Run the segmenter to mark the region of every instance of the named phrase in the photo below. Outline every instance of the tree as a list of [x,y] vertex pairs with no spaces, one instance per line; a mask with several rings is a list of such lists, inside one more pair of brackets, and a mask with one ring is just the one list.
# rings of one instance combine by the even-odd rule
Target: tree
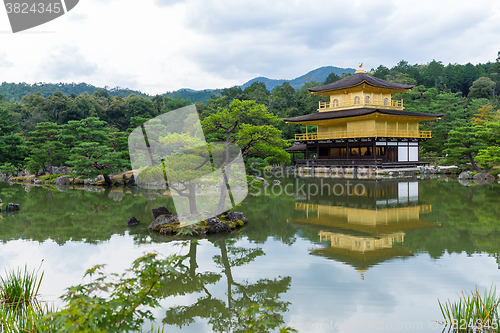
[[26,168],[37,175],[38,170],[43,170],[43,174],[48,168],[51,174],[53,172],[49,166],[56,165],[65,161],[68,155],[68,151],[64,149],[64,145],[59,139],[61,132],[61,126],[51,122],[44,122],[36,125],[36,130],[30,133],[31,137],[28,143],[29,151],[29,155],[26,159],[27,163]]
[[20,129],[19,124],[13,121],[11,116],[7,109],[0,105],[0,166],[5,163],[9,163],[18,169],[20,169],[26,154],[25,140],[17,133]]
[[[278,123],[280,119],[270,113],[265,106],[254,101],[247,101],[233,100],[228,107],[221,110],[220,111],[205,118],[202,125],[205,132],[208,136],[225,142],[225,159],[227,164],[230,160],[230,148],[233,143],[240,146],[243,156],[255,155],[268,156],[279,155],[282,162],[288,162],[290,157],[281,149],[287,144],[281,137],[281,132],[273,126],[268,124]],[[221,183],[221,196],[217,211],[223,211],[225,199],[224,193],[227,185]],[[227,184],[228,170],[223,167],[222,169],[225,176],[225,183]]]
[[324,85],[326,85],[340,80],[342,78],[333,72],[327,76],[327,77],[324,82]]
[[496,165],[500,165],[500,147],[498,146],[490,146],[492,147],[488,147],[485,149],[481,149],[475,159],[484,169],[490,168]]
[[481,169],[475,162],[475,158],[481,148],[485,147],[484,141],[477,137],[477,134],[481,127],[476,125],[477,126],[469,126],[459,127],[449,132],[450,137],[449,137],[445,146],[449,147],[443,151],[447,156],[446,163],[465,165],[469,162],[474,170],[480,171]]
[[473,82],[472,86],[470,88],[468,96],[470,98],[493,98],[494,96],[496,84],[490,78],[486,77],[480,77],[480,78]]
[[102,174],[107,184],[112,184],[109,174],[115,172],[121,171],[124,166],[129,166],[126,153],[127,152],[116,150],[121,145],[114,139],[125,136],[116,131],[105,127],[105,122],[95,117],[91,117],[78,121],[71,121],[63,127],[63,133],[61,137],[68,146],[70,150],[70,159],[69,164],[74,166],[73,170],[86,177],[94,177]]

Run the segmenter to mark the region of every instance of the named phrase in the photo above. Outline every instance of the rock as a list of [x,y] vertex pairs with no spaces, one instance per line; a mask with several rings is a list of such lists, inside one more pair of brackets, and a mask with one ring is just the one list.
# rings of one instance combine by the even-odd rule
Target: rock
[[132,175],[129,179],[126,184],[128,186],[136,186],[136,183],[134,175]]
[[219,219],[219,218],[215,216],[216,217],[212,217],[205,219],[205,220],[208,226],[208,227],[212,227],[221,223],[223,222]]
[[492,182],[494,181],[494,177],[491,175],[487,173],[477,173],[473,178],[475,183],[479,185],[480,185]]
[[269,184],[264,178],[256,176],[254,176],[254,179],[263,183],[264,188],[265,187],[269,186]]
[[141,223],[141,222],[134,217],[130,217],[127,221],[127,226],[135,226]]
[[168,227],[160,229],[159,233],[163,235],[172,235],[173,233],[173,228],[171,227]]
[[118,187],[123,186],[126,184],[121,180],[119,180],[115,182],[114,183],[113,185]]
[[126,178],[126,174],[123,174],[122,177],[122,178],[125,182]]
[[35,185],[41,185],[46,184],[44,182],[38,179],[35,179],[34,182]]
[[124,170],[125,172],[129,170],[128,169],[127,167],[124,167]]
[[241,220],[245,222],[246,223],[248,223],[248,219],[245,217],[244,217],[243,213],[239,212],[229,212],[227,215],[229,221],[234,222]]
[[60,176],[54,180],[54,185],[70,185],[70,182],[68,178],[64,176]]
[[473,177],[472,178],[472,173],[469,171],[464,171],[466,172],[461,172],[458,177],[459,180],[472,179]]
[[228,223],[220,223],[210,227],[209,226],[206,232],[208,234],[223,233],[227,233],[231,232],[231,228]]
[[281,181],[277,180],[273,180],[273,185],[280,185],[281,183]]
[[69,174],[68,169],[66,166],[63,166],[59,168],[59,173],[63,175],[67,175]]
[[9,203],[8,204],[6,208],[6,211],[19,211],[20,209],[20,208],[19,204]]
[[168,215],[172,214],[165,206],[162,206],[152,209],[152,213],[155,219],[159,216],[162,215]]
[[171,225],[177,222],[178,223],[179,222],[178,217],[176,214],[171,214],[167,215],[161,215],[156,218],[155,219],[148,227],[149,230],[160,230],[164,227]]

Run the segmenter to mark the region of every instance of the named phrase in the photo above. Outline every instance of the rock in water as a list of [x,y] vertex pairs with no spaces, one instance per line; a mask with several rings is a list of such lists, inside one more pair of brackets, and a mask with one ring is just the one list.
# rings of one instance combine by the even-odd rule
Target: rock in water
[[135,226],[141,223],[141,222],[134,217],[130,217],[127,221],[127,226]]
[[472,179],[473,177],[472,178],[472,173],[470,171],[466,171],[461,173],[460,173],[458,177],[459,180]]
[[64,176],[60,176],[54,180],[54,185],[70,185],[70,182],[68,178]]
[[158,231],[167,226],[179,221],[178,218],[177,214],[170,214],[168,215],[161,215],[156,218],[148,227],[149,230],[156,230]]
[[19,204],[9,203],[8,204],[6,208],[6,211],[19,211],[20,209],[20,208]]
[[245,222],[246,223],[248,223],[248,219],[244,217],[243,213],[241,212],[230,212],[227,214],[228,220],[232,222],[237,222],[235,221],[241,220]]
[[134,175],[132,175],[129,179],[126,184],[128,186],[136,186],[136,183]]
[[171,213],[165,206],[162,206],[152,209],[152,213],[155,219],[159,216],[162,215],[170,215]]

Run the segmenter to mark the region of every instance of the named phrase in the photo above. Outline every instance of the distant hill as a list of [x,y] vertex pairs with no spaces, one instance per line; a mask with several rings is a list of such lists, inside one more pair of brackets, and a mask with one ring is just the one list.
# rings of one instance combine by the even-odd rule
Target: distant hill
[[[74,94],[80,95],[86,92],[91,95],[99,89],[106,89],[111,96],[116,96],[121,95],[125,98],[132,94],[139,95],[145,97],[151,97],[151,95],[139,91],[118,87],[112,88],[106,87],[102,88],[84,83],[37,83],[33,84],[23,83],[9,83],[3,82],[0,86],[0,95],[4,95],[3,100],[13,100],[21,102],[23,96],[39,92],[45,99],[58,91],[68,95]],[[308,78],[322,83],[327,77],[332,72],[340,76],[344,73],[354,73],[355,70],[350,68],[342,68],[331,66],[325,66],[311,71],[306,74],[291,80],[281,79],[271,79],[264,77],[258,77],[251,80],[240,86],[243,89],[255,82],[264,82],[268,90],[272,90],[276,86],[288,82],[296,89],[300,89]],[[176,91],[164,93],[162,96],[167,97],[189,99],[193,102],[206,102],[213,96],[220,96],[221,89],[215,89],[195,90],[187,88],[183,88]]]
[[163,94],[164,97],[178,98],[189,99],[193,102],[202,102],[206,103],[212,96],[220,96],[220,89],[214,89],[196,90],[185,88],[176,91],[170,92]]
[[336,74],[341,77],[343,73],[353,74],[355,71],[355,69],[349,68],[342,68],[331,66],[325,66],[311,71],[306,74],[291,80],[281,79],[271,79],[264,77],[258,77],[250,80],[241,86],[242,90],[255,82],[262,82],[266,84],[267,89],[271,91],[276,85],[281,85],[285,82],[289,82],[292,87],[296,89],[300,89],[304,84],[308,78],[319,82],[323,82],[328,76],[332,72]]
[[[80,95],[86,92],[91,95],[96,91],[102,88],[84,83],[36,83],[32,85],[27,83],[9,83],[3,82],[0,86],[0,95],[4,95],[4,100],[9,100],[13,99],[18,102],[22,102],[22,97],[31,94],[35,94],[38,92],[45,98],[50,96],[59,91],[68,96],[72,94]],[[126,88],[117,87],[110,89],[106,86],[105,88],[111,96],[116,96],[121,95],[124,97],[134,94],[145,97],[150,96],[144,93]]]

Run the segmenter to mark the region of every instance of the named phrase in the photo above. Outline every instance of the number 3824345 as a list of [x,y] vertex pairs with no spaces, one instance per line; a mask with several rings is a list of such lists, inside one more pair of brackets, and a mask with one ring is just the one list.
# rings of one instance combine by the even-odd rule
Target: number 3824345
[[63,10],[60,2],[50,3],[32,3],[34,4],[12,2],[14,3],[5,3],[8,15],[9,14],[13,13],[18,14],[26,14],[33,13],[31,14],[40,13],[53,13],[58,14]]

